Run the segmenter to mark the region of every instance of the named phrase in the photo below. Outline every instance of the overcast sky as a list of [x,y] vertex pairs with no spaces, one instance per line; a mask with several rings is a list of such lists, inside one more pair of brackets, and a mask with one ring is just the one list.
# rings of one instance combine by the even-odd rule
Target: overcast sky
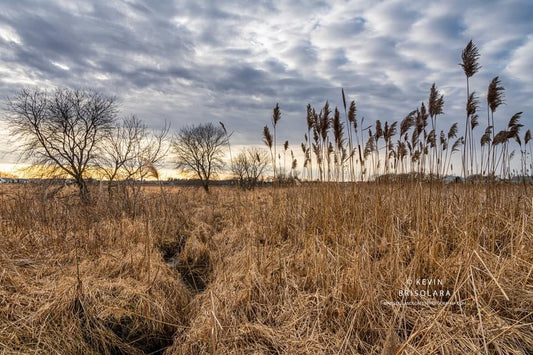
[[[233,134],[233,144],[260,144],[262,127],[269,122],[274,105],[279,101],[282,112],[278,130],[278,143],[288,139],[294,148],[303,141],[306,107],[308,103],[319,109],[328,99],[333,106],[342,104],[341,88],[345,89],[348,98],[356,101],[359,117],[365,116],[366,122],[399,120],[426,100],[433,81],[445,96],[445,115],[439,118],[439,128],[446,128],[453,122],[464,122],[465,77],[459,64],[461,51],[471,38],[480,49],[482,70],[472,78],[471,87],[481,95],[482,113],[486,111],[485,98],[487,86],[492,77],[499,75],[506,90],[506,105],[496,112],[497,129],[501,129],[515,111],[524,111],[523,123],[532,128],[533,94],[533,1],[527,0],[363,1],[288,1],[200,1],[70,0],[16,1],[0,0],[0,95],[4,98],[27,86],[85,88],[100,90],[119,99],[123,114],[136,114],[152,128],[160,127],[166,119],[175,130],[188,123],[223,121]],[[0,159],[6,161],[8,148],[0,142]],[[487,121],[481,114],[482,127]]]

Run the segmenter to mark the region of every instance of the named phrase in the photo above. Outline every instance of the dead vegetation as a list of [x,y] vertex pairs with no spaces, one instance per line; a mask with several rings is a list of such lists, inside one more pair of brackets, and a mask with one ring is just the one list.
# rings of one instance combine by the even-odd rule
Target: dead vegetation
[[[93,205],[83,205],[67,188],[44,202],[31,187],[4,186],[0,211],[0,352],[5,353],[100,353],[115,354],[148,353],[193,354],[202,353],[311,354],[478,353],[527,354],[533,350],[533,192],[530,186],[458,184],[375,183],[351,185],[303,185],[298,187],[244,191],[227,187],[213,188],[210,195],[193,188],[146,189],[146,198],[136,205],[137,211],[127,210],[116,194],[111,200],[104,190]],[[444,295],[399,295],[404,290],[447,291]],[[432,285],[415,286],[416,279],[434,280]]]

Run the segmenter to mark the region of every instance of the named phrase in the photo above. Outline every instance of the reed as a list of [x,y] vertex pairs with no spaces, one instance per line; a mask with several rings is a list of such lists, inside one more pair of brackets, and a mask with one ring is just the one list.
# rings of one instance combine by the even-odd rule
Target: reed
[[[482,68],[478,62],[480,57],[479,50],[473,41],[469,41],[461,54],[461,66],[465,75],[467,98],[465,107],[466,115],[464,136],[458,137],[458,123],[454,123],[448,128],[437,126],[438,118],[444,114],[444,98],[434,82],[430,88],[427,102],[423,102],[400,121],[384,121],[377,119],[373,125],[364,126],[364,116],[360,121],[356,115],[356,105],[353,99],[348,107],[345,91],[341,90],[345,118],[343,123],[338,107],[331,108],[328,100],[319,112],[308,103],[306,111],[306,132],[301,146],[304,159],[302,177],[312,181],[315,171],[319,181],[326,182],[363,181],[402,178],[401,174],[425,180],[438,180],[453,172],[452,160],[455,153],[461,151],[461,173],[464,180],[484,180],[511,179],[519,174],[524,181],[533,168],[531,164],[530,133],[525,144],[519,134],[522,124],[517,122],[508,124],[506,129],[495,134],[494,112],[504,103],[504,89],[498,75],[490,82],[487,93],[487,126],[478,140],[475,129],[480,126],[479,115],[481,104],[478,94],[471,87],[470,79]],[[517,143],[520,154],[520,169],[511,171],[511,162],[515,153],[513,143]],[[275,136],[265,140],[270,149],[274,146],[273,165],[275,161]],[[284,147],[284,171],[286,167],[287,141]],[[262,136],[267,137],[271,133],[266,126]],[[520,120],[518,115],[510,120]]]

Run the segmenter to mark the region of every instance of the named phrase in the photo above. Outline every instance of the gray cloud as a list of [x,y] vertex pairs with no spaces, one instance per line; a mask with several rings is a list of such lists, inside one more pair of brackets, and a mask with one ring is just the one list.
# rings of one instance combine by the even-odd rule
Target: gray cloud
[[500,75],[507,90],[507,104],[496,115],[499,127],[516,111],[524,111],[525,121],[533,114],[532,82],[533,44],[533,4],[530,0],[472,1],[453,0],[444,2],[395,0],[377,3],[370,1],[199,1],[188,0],[151,2],[97,0],[84,4],[64,0],[41,2],[0,0],[3,12],[0,16],[0,95],[6,97],[27,85],[82,87],[98,89],[119,98],[125,114],[136,113],[152,127],[159,127],[165,119],[175,128],[188,123],[224,120],[228,128],[235,131],[236,144],[260,143],[261,128],[270,121],[272,107],[279,101],[284,116],[280,124],[280,141],[288,138],[295,147],[302,140],[305,124],[305,108],[308,102],[320,109],[327,99],[333,106],[341,104],[340,88],[344,87],[349,97],[356,100],[359,114],[369,122],[376,120],[398,120],[428,97],[430,85],[435,82],[445,95],[445,115],[440,118],[443,126],[463,120],[465,79],[458,65],[462,48],[472,38],[480,48],[482,71],[472,79],[472,86],[482,97],[491,78]]

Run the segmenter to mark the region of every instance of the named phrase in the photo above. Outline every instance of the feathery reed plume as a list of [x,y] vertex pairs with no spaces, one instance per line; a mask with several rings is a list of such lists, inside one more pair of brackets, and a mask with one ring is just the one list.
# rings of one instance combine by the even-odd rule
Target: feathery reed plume
[[[439,136],[440,143],[441,145],[445,145],[447,143],[447,139],[445,133],[444,135],[444,131],[441,130],[440,133],[440,138]],[[443,149],[446,150],[446,148]]]
[[469,83],[469,78],[479,71],[480,67],[478,60],[480,56],[477,48],[471,39],[462,52],[462,63],[459,64],[462,67],[466,77],[467,87],[467,114],[465,124],[465,133],[464,137],[466,142],[463,146],[462,168],[463,176],[466,178],[469,173],[468,170],[468,159],[471,154],[472,143],[473,138],[471,132],[469,108],[471,99]]
[[313,108],[313,115],[315,124],[313,126],[313,140],[312,147],[313,153],[315,153],[317,164],[319,172],[319,179],[323,179],[322,152],[322,147],[319,133],[320,129],[320,122],[317,115],[315,110]]
[[275,127],[279,121],[281,117],[280,106],[279,108],[279,103],[276,103],[276,105],[273,110],[272,121],[273,127]]
[[440,148],[438,158],[438,172],[440,175],[444,174],[443,167],[444,167],[446,162],[445,160],[448,147],[448,139],[446,138],[446,134],[441,129],[439,138]]
[[[329,164],[328,141],[327,143],[328,138],[328,134],[330,126],[331,121],[329,116],[331,112],[329,108],[329,103],[327,100],[318,117],[318,127],[319,133],[322,139],[321,146],[321,152],[323,156],[321,158],[322,164],[327,163]],[[326,167],[322,166],[321,173],[321,180],[324,180],[325,176],[323,174]]]
[[344,89],[343,88],[341,89],[342,93],[343,105],[346,112],[346,110],[347,106],[346,101]]
[[473,115],[471,121],[471,127],[472,131],[475,127],[479,126],[479,117],[476,113],[476,115]]
[[[420,135],[424,132],[424,141],[428,133],[426,131],[428,115],[427,116],[426,108],[424,103],[422,103],[419,109],[416,110],[415,123],[415,128],[412,135],[412,142],[413,149],[419,141]],[[415,160],[418,162],[419,167],[424,168],[423,162],[418,159]],[[424,150],[423,146],[420,150]],[[421,173],[423,171],[418,171]],[[422,142],[419,143],[422,144]]]
[[379,173],[377,170],[378,167],[381,166],[380,161],[379,140],[383,137],[384,137],[384,132],[381,121],[378,119],[375,124],[375,130],[374,137],[375,141],[373,155],[372,153],[372,158],[374,161],[374,156],[376,152],[378,154],[377,155],[374,168],[374,175],[378,175]]
[[401,171],[401,173],[405,173],[404,160],[404,159],[408,152],[407,150],[406,143],[402,141],[398,141],[397,144],[397,152],[395,158],[395,173],[399,172],[398,171],[398,165],[400,165]]
[[[375,148],[375,144],[376,140],[374,135],[373,134],[371,128],[367,131],[369,132],[368,139],[365,145],[365,150],[364,148],[363,156],[365,160],[370,156],[372,160],[371,163],[371,167],[374,171],[368,173],[367,178],[369,178],[373,175],[375,171],[374,154]],[[365,169],[363,170],[366,170],[366,166]]]
[[288,140],[286,140],[283,147],[284,149],[284,161],[283,174],[286,175],[286,153],[289,148],[289,144]]
[[348,115],[348,119],[353,125],[356,132],[357,130],[356,109],[356,106],[355,101],[351,101],[351,102]]
[[291,171],[292,178],[296,178],[296,170],[298,165],[297,164],[297,158],[296,160],[293,156],[292,160]]
[[523,112],[517,112],[519,113],[515,113],[511,118],[508,124],[508,128],[511,130],[516,130],[516,132],[519,128],[523,127],[523,125],[519,123],[519,121]]
[[[494,127],[495,127],[494,120],[494,113],[500,105],[504,103],[504,92],[505,88],[501,84],[501,82],[498,76],[493,78],[488,87],[487,94],[487,111],[488,125],[493,127],[492,132],[492,139],[494,139],[495,132]],[[490,163],[490,168],[489,166],[491,176],[494,176],[495,172],[494,168],[495,160],[495,153],[492,149],[492,145],[489,145],[488,164]]]
[[477,111],[479,107],[479,100],[475,92],[472,92],[468,98],[466,107],[467,117],[470,117],[469,132],[469,139],[466,144],[469,144],[468,150],[470,155],[469,157],[470,163],[470,174],[474,174],[474,159],[476,158],[476,154],[474,142],[474,137],[473,132],[474,128],[479,125]]
[[389,126],[388,130],[385,135],[385,139],[388,141],[390,141],[394,135],[395,136],[397,133],[397,126],[398,122],[396,121],[395,121]]
[[[408,140],[408,132],[413,126],[415,122],[414,118],[416,114],[417,110],[412,110],[400,123],[400,137],[398,143],[399,146],[402,138],[404,142],[401,148],[407,152],[406,145],[409,149],[409,153],[412,153],[412,144]],[[405,173],[404,168],[405,168],[403,160],[407,154],[398,154],[396,158],[400,160],[399,162],[401,165],[402,173]]]
[[327,138],[328,133],[330,126],[330,118],[329,116],[331,112],[329,108],[329,103],[327,100],[321,113],[319,122],[320,126],[320,133],[323,141],[325,142]]
[[458,151],[460,148],[464,143],[464,139],[465,138],[461,137],[457,139],[452,146],[452,152]]
[[[273,139],[274,153],[274,157],[278,156],[277,155],[277,140],[276,127],[281,117],[280,106],[279,108],[279,103],[276,103],[276,105],[273,110],[272,118],[273,132]],[[274,161],[274,180],[277,176],[276,172],[275,159]]]
[[310,135],[309,133],[315,123],[313,115],[312,108],[310,104],[308,104],[307,107],[307,111],[306,120],[308,131],[308,135]]
[[[490,151],[491,144],[492,126],[488,126],[485,130],[485,131],[480,140],[481,148],[481,172],[484,176],[486,174],[485,173],[489,168],[490,155],[491,149]],[[488,149],[487,156],[489,157],[487,161],[485,168],[484,166],[485,162],[484,155],[485,146],[488,146],[487,151]]]
[[524,183],[525,183],[525,179],[528,173],[527,158],[527,151],[528,143],[530,142],[531,138],[531,131],[527,130],[524,135],[524,142],[523,147],[521,143],[520,146],[520,157],[521,173],[521,177]]
[[340,113],[337,108],[335,108],[332,124],[333,133],[334,137],[335,147],[334,155],[335,153],[336,165],[335,167],[336,171],[336,178],[338,182],[339,176],[341,172],[342,161],[341,157],[342,151],[344,144],[344,128],[342,123],[340,119]]
[[471,77],[478,72],[481,67],[478,63],[478,60],[480,56],[479,51],[476,45],[475,45],[471,39],[462,52],[462,63],[458,64],[462,67],[467,78]]
[[479,106],[479,100],[475,92],[473,92],[469,95],[466,108],[466,111],[469,116],[473,116],[476,113]]
[[327,149],[327,153],[326,157],[327,161],[327,171],[328,175],[327,176],[329,182],[331,179],[331,156],[334,151],[333,145],[332,142],[328,142]]
[[371,132],[370,133],[367,142],[365,145],[364,154],[364,158],[366,159],[374,150],[375,139],[374,138]]
[[308,172],[308,177],[311,181],[313,179],[312,170],[313,170],[312,165],[312,161],[310,153],[311,147],[311,143],[310,139],[311,135],[311,131],[316,124],[315,116],[312,108],[310,104],[308,104],[307,107],[306,121],[307,125],[307,138],[309,139],[306,139],[307,145],[307,154],[309,154],[309,158],[305,161],[304,167],[308,165],[309,165]]
[[495,112],[500,105],[504,103],[504,92],[505,88],[501,85],[501,81],[497,75],[491,82],[488,87],[487,102],[488,106],[492,112]]
[[[355,104],[352,100],[352,103],[350,106],[349,113],[347,111],[347,107],[345,93],[342,87],[343,108],[344,106],[346,124],[348,139],[349,154],[348,156],[349,160],[350,176],[351,181],[355,179],[354,158],[353,160],[354,152],[353,143],[351,129],[351,124],[355,119]],[[353,103],[353,113],[352,110],[352,105]]]
[[[448,151],[444,158],[443,176],[447,173],[447,165],[451,159],[451,156],[455,150],[453,149],[458,147],[455,145],[459,143],[456,141],[451,150]],[[458,125],[457,123],[453,123],[451,127],[449,129],[447,135],[447,140],[449,143],[452,139],[456,138],[458,131]]]
[[231,168],[230,170],[233,170],[233,161],[231,149],[229,137],[228,133],[224,124],[222,121],[219,121],[219,123],[221,126],[226,136],[226,139],[228,146],[230,156],[230,160]]
[[502,145],[501,151],[495,163],[494,170],[496,170],[500,165],[502,178],[510,178],[510,162],[512,158],[512,153],[509,152],[509,140],[514,139],[521,147],[521,141],[519,135],[520,130],[523,125],[519,123],[520,117],[521,119],[522,112],[518,112],[511,117],[507,126],[507,130],[499,131],[496,135],[493,140],[493,149],[496,149],[496,146]]
[[490,126],[486,128],[486,129],[480,140],[481,146],[484,146],[490,143],[491,142],[492,126]]
[[[419,109],[416,110],[414,122],[414,129],[412,133],[411,139],[411,143],[413,151],[418,145],[419,149],[415,153],[416,156],[411,156],[411,163],[417,162],[418,168],[418,173],[423,173],[424,165],[424,161],[420,158],[423,158],[422,154],[425,150],[423,143],[427,137],[426,126],[427,128],[427,120],[428,116],[426,112],[426,108],[424,103],[422,103]],[[423,132],[423,141],[420,141],[420,137]]]
[[306,176],[306,170],[308,166],[309,162],[309,156],[308,143],[309,145],[307,134],[305,134],[305,143],[302,142],[301,145],[302,152],[304,156],[304,160],[302,170],[302,178],[305,178]]
[[492,145],[497,146],[495,145],[503,144],[507,138],[508,132],[509,131],[501,130],[495,136],[492,142]]
[[[437,130],[436,121],[437,115],[443,114],[444,96],[440,94],[436,87],[436,83],[433,83],[430,92],[428,103],[429,117],[430,115],[432,125],[432,129],[435,133]],[[438,176],[440,169],[438,159],[438,145],[434,144],[431,148],[432,153],[430,156],[430,170],[431,176],[436,171]]]
[[430,94],[428,102],[429,109],[429,113],[430,117],[434,118],[438,115],[443,114],[444,97],[443,95],[439,95],[439,91],[437,90],[436,85],[434,82],[430,90]]
[[375,124],[375,132],[374,136],[377,143],[379,140],[383,135],[383,131],[381,121],[378,119]]
[[337,148],[340,149],[342,148],[344,140],[343,138],[344,130],[343,125],[340,119],[340,114],[337,108],[335,108],[335,111],[332,125],[334,137],[334,140]]
[[396,121],[389,125],[387,121],[385,124],[384,133],[383,132],[385,143],[385,172],[388,173],[389,171],[389,160],[391,156],[396,157],[396,156],[392,142],[392,137],[396,135],[397,131],[397,121]]
[[269,129],[268,126],[264,126],[263,133],[263,141],[267,146],[270,149],[272,149],[273,139]]
[[[449,157],[448,164],[451,162],[451,158],[454,152],[459,151],[464,144],[464,137],[459,137],[459,138],[455,140],[454,144],[452,146]],[[448,166],[446,166],[445,170],[445,174],[446,174],[448,170]]]
[[514,154],[514,151],[509,154],[508,149],[508,140],[513,139],[517,142],[521,151],[522,147],[522,144],[519,133],[523,125],[519,123],[520,117],[521,119],[522,112],[518,112],[512,116],[509,122],[508,127],[508,131],[507,140],[505,143],[505,150],[508,155],[505,161],[507,166],[506,171],[508,178],[512,177],[511,176],[510,163]]
[[275,161],[274,154],[272,149],[273,143],[273,138],[271,133],[269,127],[265,125],[263,131],[263,141],[268,148],[269,148],[271,155],[272,165],[273,167],[274,179],[276,178],[276,174]]
[[456,123],[454,123],[450,128],[447,135],[448,139],[452,139],[456,137],[458,130],[458,124]]
[[[350,107],[348,113],[348,118],[349,122],[353,125],[355,137],[356,139],[357,148],[358,152],[359,162],[361,166],[361,172],[363,169],[363,160],[362,151],[358,134],[358,124],[356,114],[356,106],[355,101],[351,100]],[[355,151],[355,146],[354,149]]]
[[526,134],[524,136],[524,176],[527,169],[527,147],[529,143],[529,161],[530,159],[529,167],[529,171],[531,176],[533,176],[533,149],[531,146],[531,130],[527,129]]
[[431,130],[428,135],[426,140],[428,144],[429,144],[431,148],[435,147],[436,143],[436,134],[435,130]]

